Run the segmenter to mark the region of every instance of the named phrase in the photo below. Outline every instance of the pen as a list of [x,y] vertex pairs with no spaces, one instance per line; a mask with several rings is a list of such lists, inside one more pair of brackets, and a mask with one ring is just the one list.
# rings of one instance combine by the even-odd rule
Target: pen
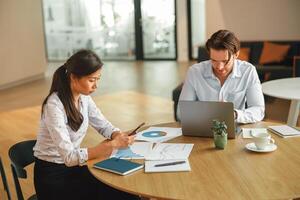
[[158,167],[169,166],[173,165],[182,164],[186,162],[187,161],[178,161],[174,162],[171,162],[167,163],[159,164],[154,165],[154,167]]
[[137,133],[136,131],[144,125],[145,125],[145,122],[142,123],[130,133],[129,132],[128,136],[131,136]]

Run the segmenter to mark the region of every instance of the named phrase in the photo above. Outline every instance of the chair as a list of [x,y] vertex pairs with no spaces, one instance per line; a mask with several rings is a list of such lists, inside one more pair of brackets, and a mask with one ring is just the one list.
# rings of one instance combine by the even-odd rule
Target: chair
[[1,157],[0,158],[0,170],[2,181],[3,182],[4,190],[6,191],[8,200],[11,200],[10,192],[9,190],[7,181],[5,173],[4,168]]
[[[36,142],[36,140],[28,140],[30,141],[26,141],[20,142],[10,147],[9,151],[9,155],[11,162],[11,167],[16,190],[18,200],[24,200],[23,194],[21,188],[18,178],[21,178],[26,179],[27,177],[27,173],[25,169],[24,168],[34,162],[33,149],[34,146]],[[35,194],[28,198],[30,200],[38,199],[37,198]]]
[[177,117],[177,108],[179,99],[183,85],[183,83],[179,84],[172,92],[172,99],[174,103],[173,104],[174,118],[177,122],[179,119]]

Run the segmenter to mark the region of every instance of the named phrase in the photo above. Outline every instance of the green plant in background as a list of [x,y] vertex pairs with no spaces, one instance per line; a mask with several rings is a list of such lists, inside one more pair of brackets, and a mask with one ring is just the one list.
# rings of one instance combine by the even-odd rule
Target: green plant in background
[[220,149],[224,149],[227,143],[227,126],[224,121],[222,122],[221,122],[218,120],[213,120],[211,129],[213,132],[214,137],[214,141],[216,148]]

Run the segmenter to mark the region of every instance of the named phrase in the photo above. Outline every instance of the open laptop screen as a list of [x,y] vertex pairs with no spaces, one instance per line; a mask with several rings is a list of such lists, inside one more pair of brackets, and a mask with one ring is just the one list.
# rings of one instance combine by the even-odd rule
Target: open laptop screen
[[183,135],[190,136],[213,137],[213,134],[211,130],[212,120],[216,119],[220,121],[225,121],[227,126],[228,138],[235,138],[235,133],[234,112],[233,103],[229,102],[224,102],[202,101],[180,101],[179,104],[181,123]]

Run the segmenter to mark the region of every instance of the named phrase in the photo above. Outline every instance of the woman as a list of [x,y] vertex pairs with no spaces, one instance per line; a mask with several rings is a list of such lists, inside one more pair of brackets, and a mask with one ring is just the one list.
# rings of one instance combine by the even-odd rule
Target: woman
[[[85,163],[87,160],[97,158],[108,158],[114,149],[123,148],[127,147],[134,142],[134,136],[129,136],[113,126],[102,114],[89,95],[96,90],[98,81],[101,75],[102,62],[96,54],[88,50],[81,50],[70,57],[64,65],[57,69],[54,75],[50,91],[42,105],[42,111],[39,130],[37,137],[37,142],[33,150],[36,158],[34,170],[34,183],[38,199],[44,200],[45,199],[106,199],[135,199],[136,197],[114,189],[105,185],[99,181],[90,174]],[[86,133],[89,124],[107,139],[94,147],[86,148],[81,148],[80,145]]]

